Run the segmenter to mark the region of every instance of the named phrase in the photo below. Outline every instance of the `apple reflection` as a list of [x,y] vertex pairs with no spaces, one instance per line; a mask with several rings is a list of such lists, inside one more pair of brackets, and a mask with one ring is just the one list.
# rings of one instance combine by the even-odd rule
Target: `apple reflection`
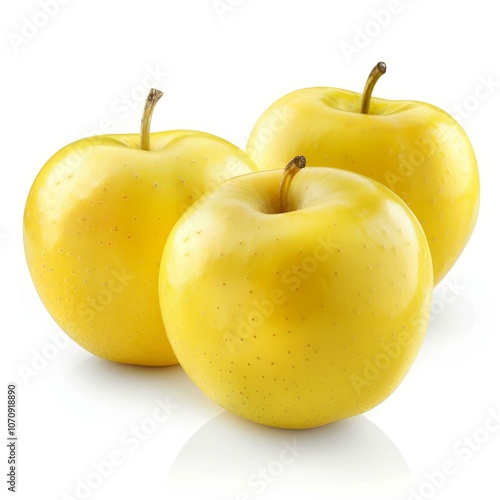
[[212,419],[194,434],[179,453],[169,471],[167,480],[169,492],[175,492],[175,498],[230,499],[241,500],[273,498],[348,499],[361,498],[365,500],[398,498],[411,487],[413,480],[411,472],[404,458],[392,441],[374,424],[364,416],[358,416],[318,428],[305,430],[288,430],[265,427],[244,420],[227,412],[223,412]]

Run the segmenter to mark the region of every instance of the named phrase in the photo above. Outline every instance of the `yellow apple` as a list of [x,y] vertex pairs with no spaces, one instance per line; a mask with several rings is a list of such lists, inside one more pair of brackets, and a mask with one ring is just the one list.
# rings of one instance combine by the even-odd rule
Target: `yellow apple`
[[477,218],[479,203],[479,178],[476,160],[472,146],[464,130],[450,115],[433,105],[414,101],[392,101],[370,97],[379,76],[385,72],[385,63],[379,63],[370,74],[363,95],[345,90],[326,87],[308,88],[295,91],[277,100],[264,112],[255,125],[248,141],[247,151],[261,170],[276,169],[298,154],[305,155],[311,164],[341,168],[366,175],[386,185],[403,199],[418,218],[426,234],[432,255],[435,285],[443,278],[457,260],[472,233]]
[[201,390],[224,408],[249,420],[271,426],[287,428],[310,428],[367,411],[388,397],[407,373],[422,343],[429,317],[432,288],[432,265],[428,244],[417,218],[393,192],[372,179],[339,169],[315,167],[298,169],[306,164],[302,156],[292,160],[286,169],[247,174],[226,181],[199,204],[188,209],[170,233],[162,258],[159,281],[160,305],[170,343],[181,365]]
[[62,329],[80,345],[95,355],[117,362],[145,365],[169,365],[177,362],[167,339],[161,317],[158,300],[158,272],[162,251],[169,232],[184,210],[202,195],[227,178],[256,169],[245,153],[235,146],[215,136],[197,131],[179,130],[149,134],[152,109],[162,92],[152,91],[147,101],[141,134],[99,136],[81,140],[64,147],[47,162],[36,178],[27,199],[24,217],[24,241],[27,263],[37,292],[49,312]]

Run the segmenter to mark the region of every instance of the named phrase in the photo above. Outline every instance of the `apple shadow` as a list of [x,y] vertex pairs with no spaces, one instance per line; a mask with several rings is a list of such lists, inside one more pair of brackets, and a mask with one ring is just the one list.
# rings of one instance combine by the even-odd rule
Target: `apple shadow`
[[452,303],[444,304],[438,298],[433,300],[433,311],[431,315],[425,341],[423,347],[423,351],[432,350],[435,355],[436,350],[449,350],[450,346],[462,342],[467,342],[469,338],[477,339],[475,332],[476,327],[479,323],[479,314],[476,306],[467,296],[459,296]]
[[212,419],[195,433],[178,454],[167,475],[167,489],[178,499],[202,498],[206,500],[217,499],[247,500],[257,498],[364,499],[362,500],[400,498],[413,484],[412,473],[402,454],[384,432],[364,416],[357,416],[314,429],[302,430],[291,430],[271,428],[251,423],[225,411]]
[[107,361],[79,350],[68,355],[62,356],[60,367],[66,381],[70,387],[81,395],[94,401],[115,409],[132,410],[142,407],[149,407],[156,398],[164,399],[168,397],[171,403],[178,405],[184,415],[191,414],[201,420],[200,425],[223,410],[213,402],[191,381],[182,368],[178,365],[163,367],[149,367],[123,364]]

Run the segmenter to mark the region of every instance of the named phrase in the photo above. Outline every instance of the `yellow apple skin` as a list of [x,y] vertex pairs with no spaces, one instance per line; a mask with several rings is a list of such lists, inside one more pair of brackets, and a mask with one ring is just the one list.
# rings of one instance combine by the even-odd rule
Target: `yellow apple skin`
[[307,167],[296,174],[290,185],[288,212],[278,214],[278,195],[282,170],[253,173],[226,181],[200,204],[187,210],[169,235],[160,267],[159,287],[160,305],[171,345],[181,365],[202,391],[225,409],[257,423],[284,428],[311,428],[367,411],[388,397],[403,379],[419,351],[428,323],[432,290],[432,263],[426,238],[416,218],[402,201],[384,186],[366,177],[338,169]]
[[394,101],[372,98],[368,114],[360,114],[362,96],[358,93],[327,87],[319,87],[298,90],[282,97],[272,104],[257,121],[249,139],[247,150],[259,169],[265,170],[279,168],[297,154],[304,155],[310,164],[340,168],[363,174],[385,184],[405,201],[420,221],[429,242],[433,263],[435,285],[443,278],[455,263],[469,239],[476,223],[479,205],[479,178],[476,160],[470,141],[461,126],[449,115],[442,110],[429,104],[413,101]]
[[68,335],[89,352],[106,359],[123,363],[155,366],[175,364],[177,360],[167,340],[158,303],[158,271],[164,244],[171,229],[185,209],[201,196],[227,178],[255,170],[255,166],[243,151],[229,143],[207,133],[180,130],[151,134],[151,151],[142,151],[139,146],[139,135],[111,135],[88,138],[68,145],[53,156],[40,171],[29,193],[24,213],[24,247],[29,270],[39,296],[53,318]]

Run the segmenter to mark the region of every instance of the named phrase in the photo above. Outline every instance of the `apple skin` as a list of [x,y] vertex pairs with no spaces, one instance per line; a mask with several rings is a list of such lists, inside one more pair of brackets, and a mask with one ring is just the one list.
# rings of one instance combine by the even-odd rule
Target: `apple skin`
[[294,176],[289,191],[289,212],[278,213],[278,196],[282,170],[253,173],[226,181],[214,192],[186,211],[169,235],[160,265],[159,292],[161,309],[170,343],[182,367],[205,394],[226,409],[249,420],[270,426],[286,428],[311,428],[367,411],[388,397],[403,379],[419,351],[429,319],[432,290],[432,263],[426,238],[415,216],[393,192],[375,181],[357,174],[333,168],[307,167]]
[[36,289],[43,303],[58,325],[78,344],[95,355],[116,362],[155,366],[175,364],[177,360],[167,340],[158,303],[158,272],[163,248],[169,232],[185,209],[201,196],[227,178],[255,170],[253,163],[239,148],[217,137],[201,132],[181,130],[151,134],[151,151],[141,151],[139,134],[97,136],[72,143],[55,154],[45,165],[36,178],[28,195],[24,216],[24,245],[28,267]]
[[473,232],[479,210],[479,177],[476,159],[470,141],[461,126],[449,115],[437,107],[418,101],[396,101],[372,98],[368,114],[360,114],[362,94],[329,87],[317,87],[298,90],[279,98],[264,112],[255,125],[248,141],[247,150],[259,169],[265,170],[279,168],[295,155],[304,155],[310,164],[341,168],[368,176],[386,185],[403,199],[419,219],[428,240],[433,260],[435,286],[445,276],[457,260]]

